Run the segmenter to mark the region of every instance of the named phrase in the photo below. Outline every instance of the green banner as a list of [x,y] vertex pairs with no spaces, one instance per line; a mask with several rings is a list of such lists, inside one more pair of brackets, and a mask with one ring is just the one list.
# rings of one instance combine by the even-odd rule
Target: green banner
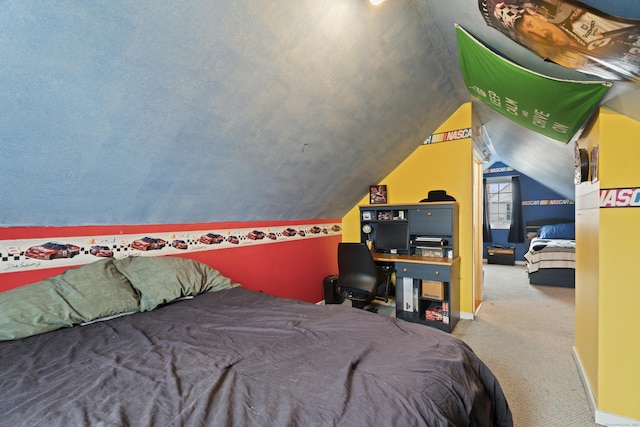
[[588,118],[611,85],[607,82],[579,81],[557,79],[532,72],[496,54],[456,24],[459,58],[463,77],[468,89],[472,95],[513,121],[527,128],[557,140],[568,143]]

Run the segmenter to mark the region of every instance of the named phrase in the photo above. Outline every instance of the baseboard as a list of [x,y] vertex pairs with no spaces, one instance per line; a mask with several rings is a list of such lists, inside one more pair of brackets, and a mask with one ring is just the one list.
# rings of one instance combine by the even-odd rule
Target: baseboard
[[470,320],[474,320],[476,315],[477,315],[481,308],[483,304],[483,302],[482,300],[476,309],[473,314],[473,318]]
[[583,387],[588,399],[592,411],[594,414],[597,410],[597,407],[594,396],[585,373],[580,357],[574,345],[572,348],[572,355],[577,366],[579,374]]
[[612,414],[607,413],[603,411],[596,410],[595,415],[595,423],[605,426],[627,426],[631,427],[636,426],[640,426],[640,420],[635,420],[628,418]]
[[[526,266],[526,261],[521,261],[517,260],[519,261],[514,261],[515,265],[519,265]],[[483,264],[488,264],[488,260],[484,258],[483,259]],[[497,264],[493,264],[491,265],[495,265]]]
[[474,313],[464,312],[460,312],[460,317],[458,318],[465,320],[474,320],[475,316],[474,317]]
[[604,412],[598,409],[594,396],[588,381],[580,358],[574,345],[572,349],[572,355],[577,366],[580,377],[592,411],[594,413],[595,423],[604,426],[640,426],[640,420],[635,420],[621,416]]

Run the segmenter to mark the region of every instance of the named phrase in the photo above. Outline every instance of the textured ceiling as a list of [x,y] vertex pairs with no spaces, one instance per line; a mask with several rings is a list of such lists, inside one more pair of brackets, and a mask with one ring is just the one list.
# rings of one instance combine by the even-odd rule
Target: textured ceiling
[[[484,24],[474,0],[388,0],[376,8],[364,0],[237,1],[229,2],[191,1],[186,5],[167,0],[122,0],[110,2],[63,2],[37,4],[16,0],[4,2],[0,15],[0,102],[4,108],[0,120],[0,178],[3,184],[0,214],[0,226],[165,223],[291,219],[341,216],[365,195],[368,185],[382,179],[462,104],[472,100],[463,83],[458,65],[454,23],[458,23],[485,43],[527,68],[556,77],[581,78],[586,77],[545,62]],[[474,103],[495,161],[500,160],[569,197],[573,197],[573,148],[525,130],[485,107]],[[617,82],[603,102],[614,110],[640,121],[639,87]],[[586,2],[612,14],[640,19],[635,0],[590,1]]]

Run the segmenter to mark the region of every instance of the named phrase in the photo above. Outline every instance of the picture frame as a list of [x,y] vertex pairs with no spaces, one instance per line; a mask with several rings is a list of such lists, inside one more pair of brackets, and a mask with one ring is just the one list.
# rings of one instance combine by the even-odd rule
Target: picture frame
[[386,204],[388,200],[388,194],[386,185],[370,185],[369,191],[370,199],[370,204]]
[[365,221],[370,221],[372,218],[372,212],[370,211],[362,211],[362,220]]
[[391,215],[391,211],[383,210],[377,212],[377,220],[382,221],[387,221],[392,219]]

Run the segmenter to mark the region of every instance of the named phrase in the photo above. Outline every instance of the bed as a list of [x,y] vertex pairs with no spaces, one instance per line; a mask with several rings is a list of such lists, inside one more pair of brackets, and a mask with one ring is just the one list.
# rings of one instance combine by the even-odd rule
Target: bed
[[175,257],[139,257],[100,261],[70,270],[55,278],[0,293],[0,402],[1,424],[15,426],[205,426],[353,426],[376,425],[449,426],[512,426],[512,416],[497,378],[463,341],[438,330],[342,305],[317,305],[255,292],[235,284],[204,264]]
[[524,256],[530,284],[538,285],[566,287],[575,288],[575,223],[573,219],[546,219],[527,222],[527,237],[530,241],[528,250]]

